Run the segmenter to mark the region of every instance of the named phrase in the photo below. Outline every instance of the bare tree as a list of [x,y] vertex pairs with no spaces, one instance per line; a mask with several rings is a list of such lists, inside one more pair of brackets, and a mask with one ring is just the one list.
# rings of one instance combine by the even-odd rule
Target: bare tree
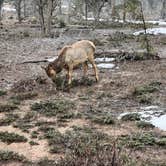
[[127,0],[124,0],[123,5],[123,22],[126,22],[126,14],[127,12],[126,10],[127,6],[126,8],[127,4]]
[[51,34],[51,26],[52,16],[55,9],[59,4],[59,0],[35,0],[37,8],[37,9],[39,16],[40,23],[42,32],[42,36],[50,36]]
[[111,17],[113,21],[115,20],[116,16],[116,0],[108,0],[108,4],[111,9]]
[[142,3],[140,1],[140,5],[142,18],[143,25],[144,33],[143,45],[145,48],[147,52],[148,57],[149,56],[153,54],[151,54],[152,48],[153,47],[151,47],[149,39],[148,40],[147,28],[144,15]]
[[131,19],[137,19],[140,15],[140,11],[137,10],[139,10],[140,2],[139,0],[123,0],[123,8],[122,6],[123,10],[123,22],[127,21],[126,20],[126,15],[129,14],[131,14],[129,15],[133,18]]
[[26,5],[26,0],[23,0],[23,4],[24,12],[24,19],[27,15],[26,9],[27,3]]
[[166,19],[166,0],[162,0],[162,6],[161,13],[161,17],[162,19]]
[[14,0],[14,5],[16,9],[17,13],[17,17],[20,24],[22,20],[21,10],[22,8],[21,4],[22,6],[22,0]]
[[104,6],[106,2],[106,0],[88,0],[84,2],[89,6],[89,8],[92,10],[95,21],[94,24],[95,22],[95,27],[99,21],[100,17],[100,12],[101,14],[102,9]]
[[85,0],[85,15],[86,23],[87,25],[88,17],[88,0]]
[[0,0],[0,22],[2,19],[2,7],[4,0]]

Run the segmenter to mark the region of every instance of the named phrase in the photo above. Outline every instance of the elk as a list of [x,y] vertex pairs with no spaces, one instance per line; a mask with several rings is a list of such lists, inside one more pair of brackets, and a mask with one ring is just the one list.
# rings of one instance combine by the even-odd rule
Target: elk
[[60,51],[57,59],[52,62],[50,62],[46,68],[44,68],[48,77],[50,77],[53,81],[56,79],[56,75],[62,71],[64,69],[68,70],[67,71],[68,86],[69,85],[71,85],[72,76],[73,70],[74,69],[79,65],[82,64],[83,66],[84,76],[85,76],[88,69],[88,61],[91,63],[94,70],[96,81],[100,80],[99,79],[98,75],[98,71],[94,60],[95,46],[93,43],[93,42],[86,40],[82,40],[80,41],[74,43],[74,44],[66,46],[63,47]]

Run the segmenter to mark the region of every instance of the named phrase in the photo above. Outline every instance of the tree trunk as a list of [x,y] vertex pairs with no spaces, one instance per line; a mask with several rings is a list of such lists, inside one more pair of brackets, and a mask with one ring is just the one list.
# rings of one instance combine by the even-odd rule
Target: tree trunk
[[2,19],[2,7],[4,0],[0,0],[0,22]]
[[115,10],[115,0],[111,0],[111,17],[114,22],[115,19],[115,15],[116,17]]
[[62,15],[62,0],[59,0],[59,15]]
[[44,18],[43,8],[42,5],[39,9],[39,18],[41,26],[41,34],[44,38],[46,31],[46,30]]
[[0,3],[0,22],[2,19],[2,7]]
[[24,3],[24,18],[27,17],[26,8],[26,4],[25,0],[23,1]]
[[125,24],[126,20],[126,0],[124,0],[123,9],[123,21]]
[[88,5],[86,1],[85,3],[85,13],[86,25],[88,24]]
[[141,11],[142,18],[143,24],[144,34],[145,32],[144,37],[145,47],[147,51],[147,55],[148,53],[150,57],[151,53],[151,47],[147,34],[147,27],[145,21],[145,19],[143,9],[142,3],[140,3]]
[[51,34],[51,22],[52,18],[53,4],[53,0],[48,0],[48,6],[47,13],[47,17],[46,30],[46,36],[50,36]]
[[17,14],[19,23],[21,23],[22,19],[21,18],[21,8],[22,7],[18,6]]
[[14,4],[15,4],[15,6],[17,13],[17,17],[20,24],[22,20],[21,15],[21,4],[22,0],[16,0]]
[[165,21],[166,17],[166,0],[163,0],[162,4],[161,15],[161,19],[164,19]]
[[45,35],[46,30],[45,26],[44,13],[44,7],[42,1],[43,0],[39,0],[38,2],[37,0],[38,11],[39,15],[39,19],[41,27],[41,36],[44,37]]

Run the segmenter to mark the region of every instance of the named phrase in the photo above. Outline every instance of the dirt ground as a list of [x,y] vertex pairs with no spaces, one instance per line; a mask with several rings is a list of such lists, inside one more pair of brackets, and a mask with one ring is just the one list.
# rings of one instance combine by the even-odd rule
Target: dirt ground
[[[152,134],[155,139],[166,138],[166,132],[156,128],[139,128],[136,121],[126,121],[118,120],[118,116],[122,113],[140,111],[141,107],[156,105],[162,108],[166,109],[166,40],[166,36],[150,36],[150,40],[155,50],[162,59],[158,60],[130,61],[114,62],[116,67],[112,69],[105,69],[99,68],[99,83],[95,82],[94,74],[92,68],[88,69],[87,78],[82,78],[83,74],[82,69],[74,70],[73,83],[70,93],[57,88],[56,84],[52,83],[41,68],[41,65],[46,65],[45,63],[29,64],[19,64],[22,62],[30,60],[41,60],[53,57],[57,54],[58,50],[65,45],[81,39],[89,39],[96,42],[97,50],[113,49],[134,50],[140,49],[141,42],[139,37],[130,36],[134,30],[124,29],[103,30],[75,29],[56,29],[55,34],[59,37],[49,38],[38,38],[39,30],[34,28],[18,27],[7,27],[0,30],[0,90],[6,94],[0,96],[0,113],[0,132],[5,132],[14,133],[24,136],[28,140],[25,142],[13,142],[9,143],[3,142],[0,135],[0,151],[12,151],[25,156],[28,161],[40,165],[40,161],[46,158],[49,160],[57,160],[64,157],[70,148],[64,147],[59,151],[55,153],[49,152],[52,145],[49,141],[51,137],[45,137],[46,131],[41,130],[42,127],[51,127],[63,134],[73,130],[73,125],[81,128],[88,127],[105,134],[113,140],[126,136],[131,136],[135,134]],[[129,155],[134,156],[135,165],[165,165],[166,161],[165,157],[166,153],[166,141],[162,144],[147,144],[143,142],[143,148],[135,150],[135,146],[131,147],[123,146],[130,151]],[[65,101],[62,106],[65,109],[64,103],[72,102],[75,106],[66,109],[66,113],[62,112],[57,115],[51,114],[47,115],[49,112],[40,112],[40,105],[33,107],[36,103],[54,102]],[[145,94],[135,95],[136,88],[145,86],[153,83],[157,83],[157,90]],[[16,160],[12,158],[8,160],[0,156],[0,161],[1,165],[27,165],[22,161]],[[4,121],[9,115],[18,116],[13,120]],[[13,105],[17,108],[6,108],[8,105]],[[38,143],[32,146],[32,142]],[[66,104],[67,108],[71,104]],[[46,110],[43,106],[41,109]],[[33,137],[35,132],[38,133]]]

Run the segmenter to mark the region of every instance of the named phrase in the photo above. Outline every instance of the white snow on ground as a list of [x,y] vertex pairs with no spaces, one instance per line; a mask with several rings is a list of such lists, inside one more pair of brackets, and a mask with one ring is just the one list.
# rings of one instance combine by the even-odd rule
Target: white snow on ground
[[[162,25],[166,25],[166,21],[144,21],[147,23],[153,24],[156,25],[154,24]],[[143,21],[139,21],[131,20],[127,20],[127,22],[138,24],[143,23]]]
[[46,59],[48,62],[52,62],[57,59],[57,56],[54,57]]
[[107,63],[109,64],[105,63],[99,63],[101,64],[97,64],[97,66],[98,68],[111,69],[115,67],[115,64]]
[[[147,29],[147,34],[151,34],[155,35],[162,34],[166,34],[166,27],[161,27],[159,28],[151,28]],[[143,30],[135,32],[132,34],[136,36],[142,34],[143,34],[146,32]]]
[[[166,26],[166,21],[161,20],[157,21],[151,21],[153,20],[149,21],[151,20],[147,21],[144,21],[147,23],[154,24],[155,25],[156,24],[162,26]],[[139,24],[143,23],[143,21],[139,20],[126,20],[126,22],[131,23]],[[122,23],[125,21],[121,20],[116,20],[114,21]]]
[[136,113],[140,114],[141,118],[141,120],[148,122],[149,122],[160,129],[164,131],[166,131],[166,118],[165,109],[163,109],[158,106],[149,106],[145,107],[141,107],[140,110],[142,111],[136,112],[131,112],[133,113],[127,112],[120,114],[121,115],[117,118],[120,119],[124,116],[124,115]]
[[165,26],[164,25],[166,26],[166,21],[145,21],[148,23],[157,24],[161,26]]
[[115,60],[115,58],[112,58],[105,57],[101,58],[96,58],[95,61],[98,62],[111,62]]
[[16,12],[16,9],[9,6],[6,6],[2,7],[2,12]]

